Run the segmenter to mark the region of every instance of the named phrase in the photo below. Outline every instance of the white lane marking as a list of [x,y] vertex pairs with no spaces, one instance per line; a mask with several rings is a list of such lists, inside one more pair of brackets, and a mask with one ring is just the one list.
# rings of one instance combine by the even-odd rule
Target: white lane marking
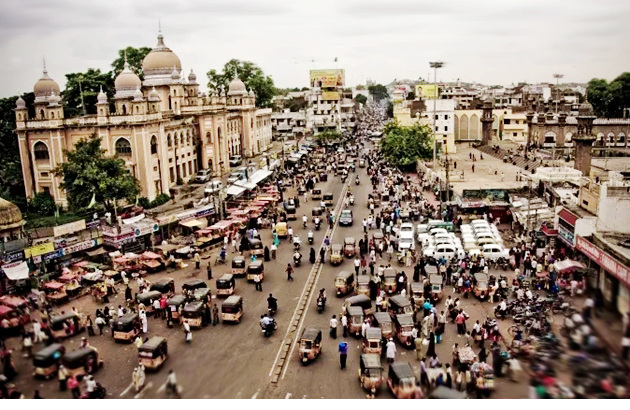
[[150,381],[143,389],[134,396],[134,399],[137,399],[142,398],[142,397],[146,391],[148,391],[153,385],[152,381],[151,383]]
[[164,392],[166,388],[166,382],[160,386],[157,391],[159,393]]
[[285,399],[289,399],[292,395],[291,393],[287,393],[285,397]]
[[133,386],[133,382],[131,382],[127,388],[120,393],[120,397],[121,397],[127,394],[129,391]]
[[[282,372],[281,379],[283,380],[285,376],[291,362],[289,358],[293,357],[294,350],[297,344],[295,338],[292,342],[291,348],[288,356],[287,357],[287,361]],[[338,215],[338,214],[343,203],[341,200],[345,195],[349,186],[349,182],[344,185],[341,193],[340,200],[337,205],[334,211],[334,215]],[[307,313],[304,313],[300,319],[298,325],[295,335],[299,335],[303,326]],[[323,266],[321,262],[319,267],[315,273],[314,280],[313,288],[316,288],[315,284],[318,282],[320,273],[321,273]],[[336,218],[330,234],[329,238],[334,238],[334,233],[338,226],[338,218]],[[307,302],[304,307],[308,307],[311,304],[313,297],[316,292],[310,292]],[[306,290],[306,286],[304,289]],[[297,308],[296,311],[297,314]]]
[[260,389],[258,389],[256,393],[250,398],[253,399],[257,399],[257,397],[260,391]]

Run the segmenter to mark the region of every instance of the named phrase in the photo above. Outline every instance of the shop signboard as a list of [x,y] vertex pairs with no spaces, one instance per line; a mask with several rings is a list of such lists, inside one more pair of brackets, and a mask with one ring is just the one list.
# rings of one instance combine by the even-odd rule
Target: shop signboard
[[414,87],[416,88],[415,93],[417,97],[421,96],[426,99],[432,99],[437,97],[438,86],[435,84],[418,84]]
[[81,242],[62,248],[63,252],[63,255],[69,255],[73,253],[86,250],[96,246],[100,243],[98,239],[92,239]]
[[159,230],[159,227],[157,223],[153,223],[155,224],[145,224],[140,226],[136,226],[134,232],[136,237],[138,237],[155,232]]
[[321,100],[326,101],[331,101],[329,100],[335,101],[339,100],[339,93],[336,91],[322,91],[321,96]]
[[578,235],[576,238],[576,244],[575,248],[581,251],[600,266],[620,280],[626,286],[630,286],[630,268],[628,268],[604,251],[584,238]]
[[54,236],[57,237],[67,235],[87,229],[86,228],[86,224],[85,220],[79,220],[77,221],[53,227]]
[[568,229],[562,225],[558,224],[558,236],[561,240],[573,248],[575,240],[574,235],[575,237],[574,232],[572,232]]
[[25,258],[29,258],[49,253],[54,251],[54,242],[45,242],[30,247],[24,250]]
[[25,254],[24,250],[17,250],[19,251],[9,252],[5,252],[2,256],[2,261],[6,263],[9,263],[23,260],[25,258]]
[[345,70],[341,69],[328,69],[324,70],[310,70],[310,83],[311,87],[327,88],[338,87],[343,87],[345,83]]

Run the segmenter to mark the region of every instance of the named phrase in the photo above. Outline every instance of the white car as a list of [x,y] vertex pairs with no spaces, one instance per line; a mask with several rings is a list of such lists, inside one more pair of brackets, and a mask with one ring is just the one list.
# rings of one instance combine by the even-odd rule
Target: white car
[[465,253],[463,249],[459,248],[455,245],[446,243],[447,244],[439,244],[435,247],[430,247],[425,249],[423,253],[425,257],[439,259],[443,257],[447,260],[449,260],[455,257],[456,258],[461,259],[465,257]]
[[489,226],[489,223],[486,221],[482,219],[478,219],[470,222],[470,225],[474,227],[481,226],[481,225],[488,226]]
[[222,182],[219,180],[212,180],[206,184],[204,191],[205,194],[212,194],[216,192],[219,192],[222,188]]
[[495,244],[487,244],[482,246],[482,251],[485,259],[495,261],[500,258],[509,259],[509,250],[505,249],[499,245]]
[[406,237],[401,237],[398,241],[398,250],[400,251],[410,249],[408,250],[414,251],[415,249],[415,242],[413,236],[408,236]]
[[409,237],[413,237],[414,231],[414,227],[412,223],[402,223],[400,227],[397,232],[398,237],[404,237],[402,236]]
[[498,241],[494,238],[482,238],[477,240],[477,245],[481,247],[482,247],[485,245],[498,245],[497,242]]

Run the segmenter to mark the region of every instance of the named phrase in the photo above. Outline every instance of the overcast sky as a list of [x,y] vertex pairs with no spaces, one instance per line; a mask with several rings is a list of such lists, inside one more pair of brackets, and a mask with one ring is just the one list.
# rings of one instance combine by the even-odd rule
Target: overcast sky
[[430,61],[440,60],[447,63],[437,74],[440,81],[456,80],[507,85],[521,81],[533,82],[554,81],[552,74],[562,73],[566,82],[585,82],[594,77],[612,79],[630,67],[630,19],[630,2],[621,0],[381,0],[215,0],[160,0],[144,1],[122,0],[93,1],[77,0],[0,1],[0,51],[2,55],[0,97],[30,91],[42,72],[42,56],[46,58],[49,74],[63,89],[66,73],[83,71],[91,67],[108,71],[119,49],[129,46],[155,46],[159,19],[166,44],[180,56],[185,72],[194,69],[205,88],[205,73],[212,68],[220,69],[231,57],[255,62],[273,78],[277,87],[308,86],[309,69],[345,68],[347,85],[363,84],[368,77],[381,84],[395,79],[428,77]]

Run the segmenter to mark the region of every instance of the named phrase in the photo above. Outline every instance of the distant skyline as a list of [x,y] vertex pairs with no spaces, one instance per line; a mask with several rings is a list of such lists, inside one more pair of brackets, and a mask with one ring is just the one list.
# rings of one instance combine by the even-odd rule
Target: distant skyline
[[112,0],[105,2],[89,2],[77,0],[31,0],[27,2],[0,2],[1,66],[0,98],[30,91],[42,73],[42,57],[46,59],[49,74],[64,89],[66,74],[94,68],[109,71],[119,49],[127,47],[155,47],[160,19],[165,42],[179,57],[186,74],[193,68],[204,91],[207,83],[206,72],[212,68],[220,70],[230,58],[253,61],[272,77],[278,88],[307,87],[309,69],[344,68],[347,86],[362,84],[368,79],[385,85],[395,79],[434,79],[428,61],[444,61],[446,66],[438,71],[438,81],[477,82],[490,85],[548,82],[555,83],[553,73],[564,73],[563,82],[586,83],[592,78],[613,79],[630,68],[630,45],[626,40],[629,28],[630,2],[583,0],[475,0],[335,1],[299,2],[286,0],[146,1]]

